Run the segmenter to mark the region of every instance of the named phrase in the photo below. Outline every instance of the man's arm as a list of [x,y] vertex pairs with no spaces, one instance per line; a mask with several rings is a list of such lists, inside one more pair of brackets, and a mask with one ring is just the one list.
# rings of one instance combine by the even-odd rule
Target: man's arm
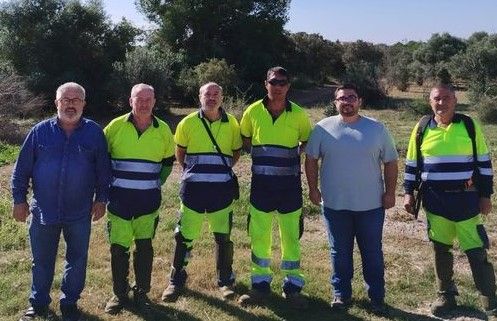
[[34,161],[34,152],[35,144],[34,145],[35,134],[33,128],[26,138],[22,146],[13,171],[11,184],[12,188],[13,202],[13,216],[16,221],[25,222],[27,217],[29,216],[29,206],[27,202],[27,197],[29,182],[32,176]]
[[184,163],[186,152],[186,148],[181,147],[177,145],[175,151],[176,159],[181,166],[183,169],[184,167]]
[[233,162],[233,166],[237,163],[240,157],[241,151],[239,150],[235,151],[233,151],[233,158],[232,156]]
[[395,195],[398,173],[398,164],[397,160],[396,160],[385,163],[384,166],[385,194],[384,192],[382,199],[383,206],[385,209],[389,209],[395,205]]
[[305,160],[305,171],[307,179],[309,190],[309,197],[312,203],[319,206],[321,202],[321,193],[318,187],[318,159],[313,158],[307,154]]
[[250,153],[252,144],[251,143],[251,137],[246,137],[242,136],[243,145],[243,149],[248,153]]

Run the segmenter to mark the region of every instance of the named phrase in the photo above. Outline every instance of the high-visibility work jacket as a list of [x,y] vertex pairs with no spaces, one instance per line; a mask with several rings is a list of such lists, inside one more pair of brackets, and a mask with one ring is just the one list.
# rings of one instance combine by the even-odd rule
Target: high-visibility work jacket
[[[213,122],[208,121],[201,109],[199,111],[189,114],[178,124],[174,138],[176,145],[186,150],[182,175],[180,195],[183,203],[188,207],[203,212],[206,206],[200,206],[207,201],[211,204],[220,202],[208,211],[218,210],[229,205],[232,201],[232,190],[230,189],[231,171],[233,164],[233,152],[241,150],[242,144],[239,126],[235,117],[220,109],[221,118]],[[215,140],[222,151],[222,156],[229,167],[225,166],[221,157],[211,140],[203,124],[202,119],[206,121]]]
[[416,187],[416,172],[421,170],[421,178],[425,186],[425,191],[423,195],[423,205],[428,211],[448,218],[455,221],[465,220],[479,213],[478,197],[489,197],[493,192],[492,184],[493,176],[492,167],[489,152],[479,124],[475,122],[476,144],[478,180],[477,184],[473,184],[472,177],[475,166],[473,156],[472,143],[463,121],[456,115],[451,123],[446,127],[439,127],[432,117],[427,129],[425,130],[421,146],[422,162],[422,168],[417,169],[416,134],[418,124],[414,128],[410,138],[406,161],[404,186],[406,194],[412,194]]
[[174,158],[174,146],[172,133],[168,125],[163,121],[154,116],[152,124],[141,135],[132,123],[133,114],[129,113],[113,119],[104,129],[112,164],[112,178],[108,209],[111,213],[125,219],[131,219],[157,211],[161,201],[161,172],[171,169]]
[[252,163],[252,183],[254,189],[254,184],[260,187],[265,186],[272,189],[282,187],[300,186],[300,177],[301,171],[300,166],[299,143],[303,143],[307,141],[310,135],[311,127],[309,119],[305,111],[295,103],[288,101],[285,110],[274,120],[266,106],[268,102],[267,97],[250,105],[244,113],[240,125],[242,137],[251,139],[252,147],[251,151]]

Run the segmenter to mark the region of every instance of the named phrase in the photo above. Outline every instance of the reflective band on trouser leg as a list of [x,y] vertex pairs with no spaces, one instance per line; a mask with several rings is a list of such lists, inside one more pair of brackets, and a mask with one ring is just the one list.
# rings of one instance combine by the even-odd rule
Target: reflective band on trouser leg
[[482,216],[479,214],[469,219],[463,221],[455,222],[443,217],[427,211],[427,217],[429,224],[429,239],[448,245],[452,245],[454,239],[457,237],[459,244],[459,246],[464,252],[470,249],[484,247],[484,243],[478,231],[477,226],[482,224]]
[[281,250],[282,256],[281,267],[282,271],[285,276],[284,280],[284,284],[290,283],[299,289],[303,287],[305,282],[304,277],[300,270],[300,260],[301,256],[299,236],[300,228],[300,217],[302,213],[302,209],[299,209],[293,212],[281,214],[281,213],[276,214],[279,225],[279,232],[281,243]]
[[251,205],[250,211],[249,235],[251,238],[252,261],[251,266],[251,274],[252,284],[264,282],[270,283],[272,279],[272,273],[270,267],[271,250],[272,240],[272,220],[273,214],[271,213],[263,212],[258,210]]

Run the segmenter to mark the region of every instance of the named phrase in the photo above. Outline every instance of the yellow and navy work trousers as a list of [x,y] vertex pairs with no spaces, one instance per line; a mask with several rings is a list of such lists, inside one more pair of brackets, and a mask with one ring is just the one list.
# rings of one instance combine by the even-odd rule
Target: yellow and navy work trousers
[[231,203],[225,208],[212,212],[199,212],[187,207],[185,204],[181,203],[179,214],[179,221],[175,230],[175,235],[176,245],[170,277],[170,283],[180,287],[184,286],[187,276],[185,268],[190,258],[194,240],[200,236],[203,222],[207,218],[210,232],[214,234],[216,245],[216,265],[218,281],[218,286],[232,285],[236,279],[232,269],[233,255],[233,243],[230,238],[233,211]]
[[135,244],[135,249],[133,253],[133,264],[135,275],[135,285],[132,290],[146,293],[150,291],[152,267],[154,253],[152,245],[152,240],[155,236],[155,232],[158,222],[158,212],[143,215],[129,219],[124,219],[112,213],[108,212],[108,233],[111,246],[111,264],[114,294],[119,297],[126,297],[130,287],[128,283],[130,249],[134,240]]
[[479,214],[461,221],[453,221],[445,217],[430,212],[425,209],[428,223],[428,234],[433,243],[434,253],[435,272],[437,277],[438,288],[439,294],[454,295],[458,294],[457,288],[453,280],[453,256],[451,252],[454,240],[457,239],[460,247],[467,255],[474,281],[476,287],[483,296],[495,298],[496,286],[494,270],[492,265],[488,260],[486,249],[489,247],[489,241],[483,225],[483,221],[481,215]]
[[281,251],[281,269],[284,274],[283,289],[285,293],[291,293],[300,292],[305,282],[303,275],[300,270],[300,260],[301,256],[300,243],[300,237],[303,231],[302,208],[286,213],[281,213],[277,211],[267,212],[262,211],[251,205],[248,226],[248,232],[251,239],[252,262],[251,265],[251,276],[252,288],[264,292],[270,291],[270,284],[272,280],[272,272],[270,267],[272,252],[271,254],[272,240],[272,228],[273,216],[276,217],[279,227],[279,232]]

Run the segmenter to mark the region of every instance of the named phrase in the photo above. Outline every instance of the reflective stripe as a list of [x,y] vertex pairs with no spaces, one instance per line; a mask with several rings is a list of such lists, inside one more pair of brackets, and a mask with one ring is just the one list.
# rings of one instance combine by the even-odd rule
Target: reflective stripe
[[296,175],[300,174],[300,165],[296,165],[288,167],[267,166],[259,165],[253,165],[252,167],[252,171],[254,174],[265,175],[285,176],[286,175]]
[[260,283],[264,282],[271,283],[272,279],[273,278],[269,275],[252,275],[251,278],[251,283],[254,284]]
[[[219,154],[215,155],[193,155],[187,154],[185,157],[185,163],[191,166],[198,164],[220,165],[224,165],[220,155]],[[223,156],[226,161],[227,165],[231,167],[233,162],[232,157],[227,156]]]
[[469,179],[474,171],[467,171],[465,172],[423,172],[421,176],[423,180],[427,181],[428,180],[440,181],[441,180],[460,180]]
[[290,270],[299,269],[300,267],[300,261],[282,261],[280,267],[285,270]]
[[232,179],[229,173],[198,173],[184,172],[182,175],[181,179],[186,182],[226,182]]
[[479,170],[480,174],[485,175],[492,176],[493,174],[493,172],[491,168],[481,168],[480,166]]
[[160,179],[158,180],[134,180],[118,178],[114,178],[111,185],[115,187],[127,188],[128,189],[146,190],[151,189],[160,188],[161,184]]
[[258,258],[252,251],[251,259],[252,257],[252,262],[261,267],[266,268],[270,266],[270,259],[268,259]]
[[140,162],[134,161],[112,160],[112,170],[125,171],[133,172],[148,173],[160,173],[162,166],[162,164]]
[[484,154],[482,155],[477,155],[477,161],[483,162],[485,161],[489,161],[490,159],[490,155],[488,154]]
[[287,275],[284,279],[284,283],[290,283],[300,288],[302,288],[303,287],[305,283],[304,279],[298,276],[292,275]]
[[299,157],[298,151],[298,147],[290,148],[286,148],[271,146],[253,146],[251,152],[252,157],[261,157],[266,156],[284,158],[294,158]]
[[406,160],[406,166],[417,167],[417,161],[413,160],[415,161],[411,160]]
[[404,175],[404,179],[410,181],[414,181],[416,180],[416,176],[413,174],[405,173]]
[[456,156],[428,156],[423,158],[423,163],[426,164],[431,164],[450,163],[468,163],[473,162],[473,157],[470,155],[458,155]]

